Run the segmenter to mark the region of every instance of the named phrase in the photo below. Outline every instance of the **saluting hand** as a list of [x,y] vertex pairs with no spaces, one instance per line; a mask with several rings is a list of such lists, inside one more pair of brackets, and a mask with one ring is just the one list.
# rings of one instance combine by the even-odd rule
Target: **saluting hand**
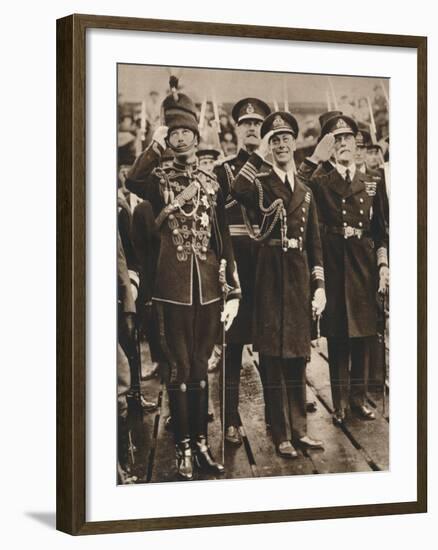
[[334,152],[335,138],[332,133],[327,133],[321,140],[316,147],[313,154],[309,159],[316,164],[329,160],[332,156]]
[[312,309],[314,317],[317,317],[321,315],[324,310],[326,306],[326,296],[325,291],[323,288],[320,288],[316,289],[312,303]]
[[273,132],[269,131],[261,140],[259,146],[256,152],[261,158],[265,159],[268,155],[270,151],[269,150],[269,140],[272,136]]
[[155,141],[164,149],[166,149],[167,145],[166,144],[166,140],[168,133],[168,127],[166,126],[160,126],[155,129],[153,136],[153,141]]
[[237,315],[239,307],[239,299],[233,298],[226,302],[224,309],[221,315],[221,320],[224,324],[225,332],[231,327],[233,321]]

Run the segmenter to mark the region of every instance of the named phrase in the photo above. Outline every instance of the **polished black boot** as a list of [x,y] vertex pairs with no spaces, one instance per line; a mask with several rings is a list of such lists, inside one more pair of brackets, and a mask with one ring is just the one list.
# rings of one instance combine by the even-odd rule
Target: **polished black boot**
[[178,477],[183,480],[189,481],[193,479],[193,455],[192,450],[190,445],[190,441],[188,438],[176,444],[176,464]]
[[195,445],[195,461],[196,465],[200,470],[211,473],[216,475],[220,475],[224,473],[225,469],[223,465],[215,461],[207,442],[207,437],[200,435],[197,439]]

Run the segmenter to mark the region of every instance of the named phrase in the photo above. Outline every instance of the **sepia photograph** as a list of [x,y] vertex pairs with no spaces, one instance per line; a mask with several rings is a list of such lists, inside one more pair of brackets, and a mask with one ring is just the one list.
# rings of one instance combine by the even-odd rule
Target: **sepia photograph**
[[117,442],[117,481],[118,485],[349,473],[373,473],[389,470],[389,352],[390,81],[377,76],[309,74],[146,65],[119,63],[117,67],[117,149],[114,153],[114,191],[117,195],[117,356]]

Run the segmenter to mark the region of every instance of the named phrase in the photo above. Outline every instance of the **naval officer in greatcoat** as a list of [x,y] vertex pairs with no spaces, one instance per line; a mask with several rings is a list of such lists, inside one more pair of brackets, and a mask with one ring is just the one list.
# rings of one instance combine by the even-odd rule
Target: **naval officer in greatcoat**
[[[214,169],[226,201],[227,218],[230,225],[231,238],[242,290],[242,299],[239,309],[239,313],[227,335],[227,344],[225,358],[225,396],[225,438],[228,443],[234,445],[240,445],[242,441],[238,428],[239,424],[239,416],[238,412],[240,375],[242,364],[242,355],[244,344],[253,344],[252,331],[252,322],[254,299],[254,281],[256,250],[256,244],[250,236],[248,229],[252,225],[251,212],[238,203],[231,195],[231,185],[250,155],[260,145],[260,131],[263,120],[270,112],[269,106],[263,101],[257,98],[249,97],[240,100],[233,106],[232,115],[235,122],[239,148],[237,155],[228,157]],[[259,361],[259,369],[263,390],[266,386],[263,365]],[[265,406],[268,407],[266,392],[264,392]],[[261,168],[268,169],[269,165],[264,162]],[[269,423],[269,409],[265,417]]]
[[[158,312],[160,343],[171,369],[168,390],[177,455],[177,472],[182,479],[189,480],[193,478],[194,464],[215,474],[222,474],[225,468],[214,459],[208,444],[207,431],[208,396],[207,385],[207,366],[215,343],[219,341],[222,293],[219,271],[220,264],[226,265],[227,301],[221,316],[227,329],[237,313],[241,292],[226,217],[223,197],[215,176],[198,169],[195,153],[199,138],[196,109],[191,99],[177,90],[177,81],[172,76],[170,84],[171,93],[162,103],[165,125],[156,129],[152,143],[138,158],[128,176],[126,184],[129,190],[151,203],[160,237],[160,246],[152,297]],[[171,166],[162,170],[158,164],[167,144],[173,150],[175,158]]]
[[[321,321],[321,333],[327,337],[331,386],[334,410],[333,421],[336,425],[343,424],[349,406],[363,420],[375,420],[375,413],[366,405],[366,395],[370,353],[370,346],[376,334],[376,291],[385,292],[389,282],[386,221],[384,211],[384,199],[381,181],[357,169],[355,160],[357,125],[353,119],[342,113],[328,119],[321,132],[322,138],[313,155],[301,164],[299,172],[312,190],[317,203],[324,257],[327,299],[327,306]],[[336,168],[328,173],[314,173],[318,165],[334,155],[336,160]]]
[[[232,196],[246,207],[256,212],[260,231],[258,238],[260,245],[257,257],[255,284],[254,343],[266,367],[267,387],[270,401],[272,434],[278,455],[287,458],[294,458],[298,456],[293,444],[308,448],[323,448],[323,443],[307,435],[305,370],[307,358],[310,354],[312,316],[320,316],[325,307],[324,271],[316,205],[311,190],[294,175],[294,154],[298,132],[298,123],[292,113],[277,111],[266,117],[261,128],[262,143],[260,149],[252,154],[239,172],[232,185]],[[273,159],[273,165],[268,171],[260,171],[268,149]],[[292,431],[292,442],[288,430],[288,424]],[[286,389],[286,398],[283,391],[283,385]]]

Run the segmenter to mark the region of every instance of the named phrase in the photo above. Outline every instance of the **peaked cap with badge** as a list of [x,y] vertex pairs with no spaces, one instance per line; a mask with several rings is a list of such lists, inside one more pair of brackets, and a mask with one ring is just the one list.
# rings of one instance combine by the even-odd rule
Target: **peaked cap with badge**
[[235,104],[232,110],[232,116],[237,125],[246,120],[256,120],[263,121],[270,112],[271,111],[268,105],[263,101],[257,98],[250,98],[252,97],[242,99]]
[[272,135],[283,133],[288,133],[292,134],[296,139],[299,131],[298,123],[296,119],[290,112],[282,111],[276,111],[267,116],[264,121],[261,128],[261,137],[263,138],[267,133],[272,132]]
[[342,114],[336,114],[328,117],[323,120],[323,125],[321,129],[321,137],[331,132],[334,136],[341,134],[353,134],[355,137],[358,131],[358,127],[355,121],[350,117],[341,113]]

